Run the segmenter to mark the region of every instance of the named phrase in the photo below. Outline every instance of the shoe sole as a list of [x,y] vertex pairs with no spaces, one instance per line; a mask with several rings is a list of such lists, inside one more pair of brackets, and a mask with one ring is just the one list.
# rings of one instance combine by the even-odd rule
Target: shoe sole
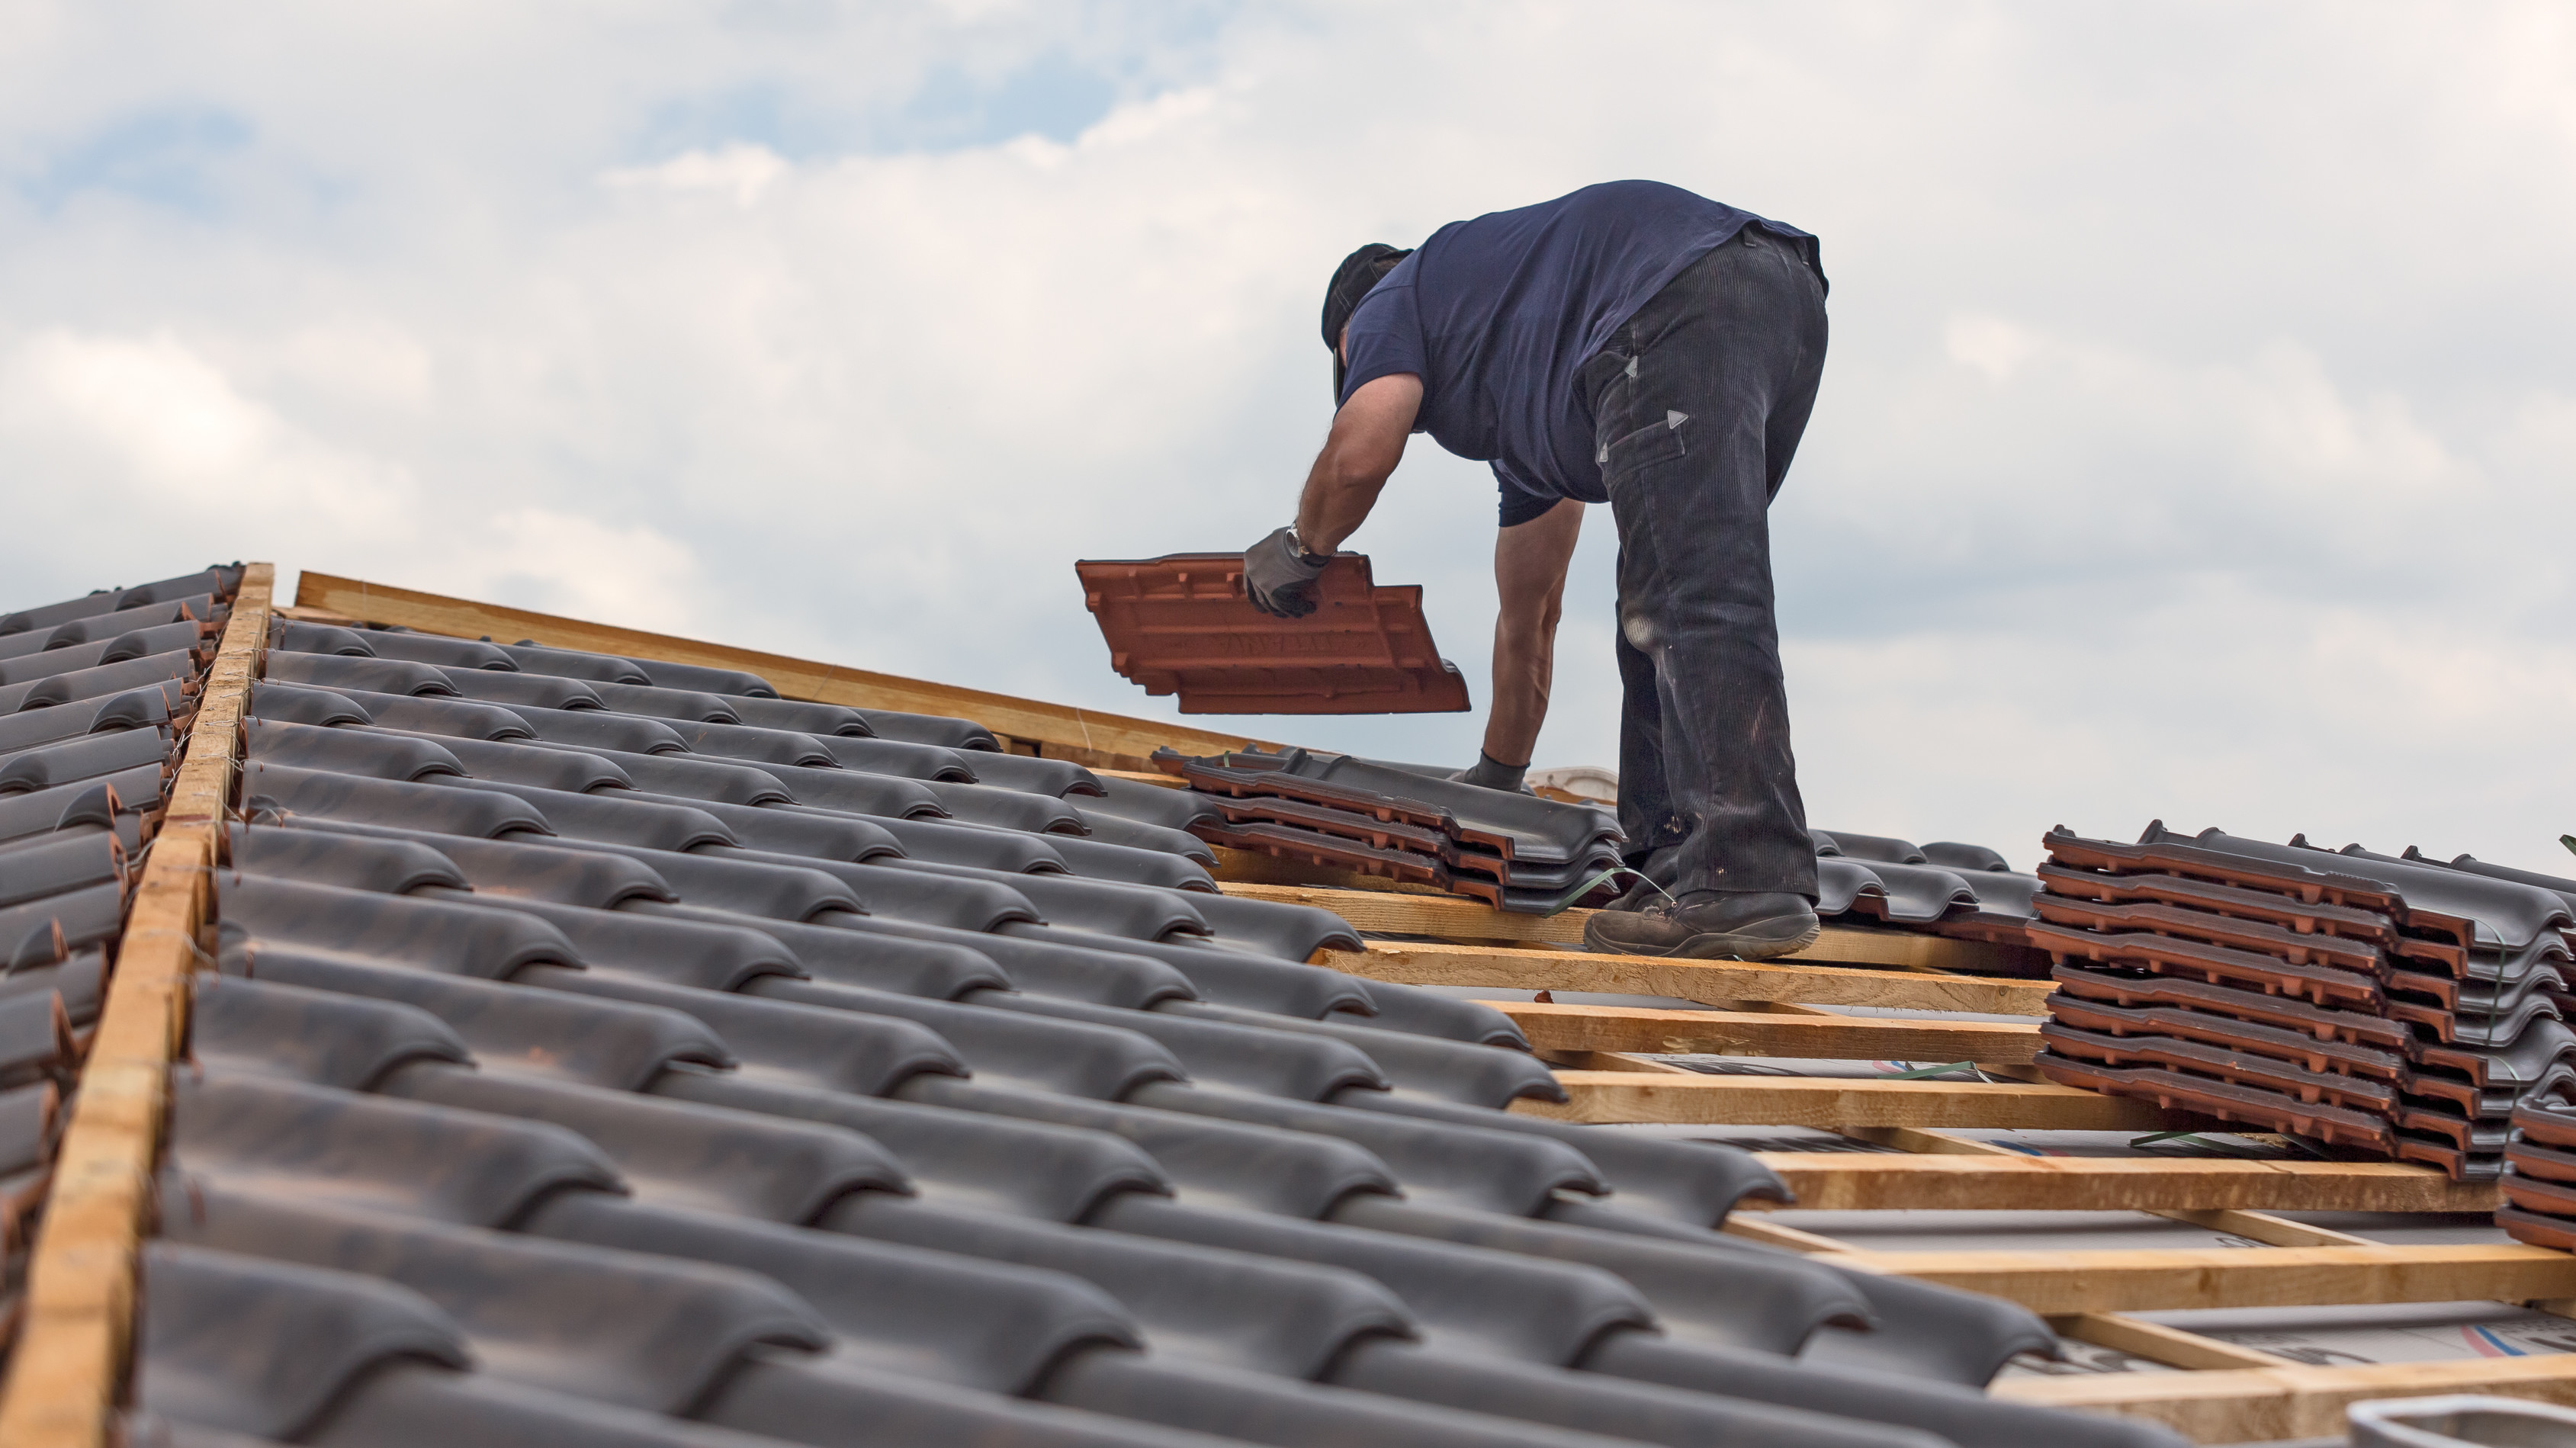
[[1742,932],[1714,932],[1695,935],[1669,947],[1611,941],[1596,933],[1597,915],[1586,923],[1583,941],[1588,952],[1663,958],[1765,960],[1800,951],[1814,944],[1821,936],[1821,921],[1813,922],[1795,937],[1764,936]]

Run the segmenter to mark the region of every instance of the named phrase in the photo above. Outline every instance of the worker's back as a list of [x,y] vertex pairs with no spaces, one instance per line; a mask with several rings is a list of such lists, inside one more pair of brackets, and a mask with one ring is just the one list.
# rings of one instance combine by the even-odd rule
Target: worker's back
[[1604,502],[1588,406],[1578,394],[1577,372],[1618,326],[1684,268],[1753,223],[1801,241],[1813,266],[1815,241],[1805,233],[1660,182],[1622,181],[1597,185],[1539,204],[1445,225],[1371,290],[1350,318],[1348,374],[1342,397],[1377,377],[1408,372],[1423,378],[1424,398],[1414,426],[1456,455],[1491,462],[1504,490],[1504,524],[1511,525],[1515,492],[1533,515],[1563,496]]

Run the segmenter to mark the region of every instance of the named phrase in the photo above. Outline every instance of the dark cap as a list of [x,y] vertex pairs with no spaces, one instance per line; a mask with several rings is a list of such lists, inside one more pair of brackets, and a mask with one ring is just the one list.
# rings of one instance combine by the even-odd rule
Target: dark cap
[[1340,353],[1341,334],[1358,305],[1371,289],[1411,251],[1372,242],[1354,251],[1339,264],[1329,286],[1322,313],[1322,339],[1334,358],[1334,395],[1338,405],[1346,372]]

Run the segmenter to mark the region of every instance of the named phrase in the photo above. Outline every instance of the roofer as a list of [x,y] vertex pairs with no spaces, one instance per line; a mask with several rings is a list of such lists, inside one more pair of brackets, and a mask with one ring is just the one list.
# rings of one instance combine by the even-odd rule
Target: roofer
[[1244,575],[1252,602],[1273,614],[1304,615],[1326,560],[1366,519],[1413,432],[1427,432],[1452,454],[1490,462],[1500,487],[1493,705],[1477,765],[1455,777],[1492,788],[1519,789],[1547,708],[1561,593],[1586,503],[1609,502],[1619,537],[1617,658],[1623,684],[1619,810],[1631,865],[1651,879],[1587,922],[1590,948],[1628,953],[1761,959],[1799,949],[1816,938],[1816,862],[1795,777],[1775,619],[1766,519],[1811,413],[1826,349],[1825,281],[1812,235],[1665,184],[1624,180],[1442,227],[1415,252],[1372,243],[1343,260],[1326,294],[1322,336],[1335,355],[1336,418],[1304,486],[1295,521],[1247,550]]

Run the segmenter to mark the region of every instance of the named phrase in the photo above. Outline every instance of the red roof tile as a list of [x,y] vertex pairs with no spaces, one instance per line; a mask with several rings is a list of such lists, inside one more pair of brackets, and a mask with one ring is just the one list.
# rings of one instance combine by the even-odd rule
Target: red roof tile
[[1186,554],[1149,560],[1077,562],[1089,608],[1100,621],[1115,670],[1157,696],[1178,694],[1183,713],[1282,714],[1350,714],[1464,711],[1471,707],[1466,684],[1454,665],[1440,657],[1423,614],[1420,586],[1376,586],[1364,555],[1337,554],[1317,584],[1317,610],[1302,619],[1277,618],[1255,609],[1244,594],[1240,554]]

